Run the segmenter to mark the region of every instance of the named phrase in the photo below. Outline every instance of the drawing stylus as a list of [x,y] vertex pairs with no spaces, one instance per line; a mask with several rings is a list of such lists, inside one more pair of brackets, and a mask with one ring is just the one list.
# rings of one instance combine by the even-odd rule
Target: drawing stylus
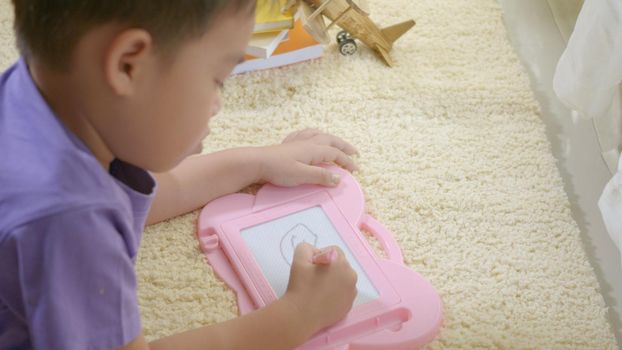
[[317,254],[313,256],[312,261],[315,264],[329,264],[334,260],[336,259],[337,255],[337,253],[334,248],[330,248]]

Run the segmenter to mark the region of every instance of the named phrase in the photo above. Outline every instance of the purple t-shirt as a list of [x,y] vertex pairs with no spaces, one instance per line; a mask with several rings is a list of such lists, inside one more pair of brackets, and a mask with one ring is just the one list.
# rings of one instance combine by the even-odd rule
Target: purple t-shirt
[[122,346],[140,334],[141,329],[137,300],[134,262],[147,213],[153,198],[155,182],[146,171],[118,160],[113,161],[107,173],[85,145],[57,119],[35,86],[25,62],[22,58],[0,76],[0,349],[112,349]]

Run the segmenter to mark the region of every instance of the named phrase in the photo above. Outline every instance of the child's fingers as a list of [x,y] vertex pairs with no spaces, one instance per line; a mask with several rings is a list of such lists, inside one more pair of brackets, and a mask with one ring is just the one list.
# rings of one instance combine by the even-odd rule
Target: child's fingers
[[332,247],[328,247],[316,252],[313,256],[312,261],[314,264],[325,265],[330,265],[338,256],[338,254],[336,250]]
[[324,145],[328,145],[336,148],[340,150],[348,155],[353,155],[358,154],[357,149],[352,145],[341,138],[330,134],[322,133],[323,134],[318,134],[313,137],[314,141]]
[[301,141],[306,140],[313,139],[313,142],[317,144],[331,146],[337,148],[347,154],[350,155],[358,154],[358,150],[352,145],[343,139],[334,135],[322,132],[321,130],[313,128],[308,128],[290,134],[284,139],[283,143],[294,141]]
[[311,128],[301,130],[297,131],[290,134],[284,139],[282,143],[291,142],[291,141],[300,140],[306,140],[315,136],[322,133],[320,130]]
[[298,135],[300,139],[307,139],[311,138],[315,136],[324,133],[320,130],[315,128],[306,128],[308,129],[301,130]]
[[328,170],[324,168],[317,166],[300,163],[299,162],[298,169],[299,182],[303,183],[321,185],[331,187],[338,185],[340,181],[340,177],[338,174],[334,174]]
[[300,242],[296,247],[294,251],[294,259],[302,259],[305,261],[311,261],[314,254],[317,254],[320,250],[314,247],[314,246],[310,244],[305,242]]
[[352,159],[345,153],[339,149],[332,147],[328,146],[324,146],[319,149],[321,159],[319,161],[315,161],[314,164],[327,163],[333,162],[337,164],[350,171],[358,170],[358,168]]

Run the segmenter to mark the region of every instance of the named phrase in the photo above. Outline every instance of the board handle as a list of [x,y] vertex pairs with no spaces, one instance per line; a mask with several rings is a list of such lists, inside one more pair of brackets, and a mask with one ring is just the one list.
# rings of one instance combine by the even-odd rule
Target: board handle
[[387,255],[388,259],[399,264],[403,265],[404,263],[403,255],[399,246],[393,237],[393,236],[385,227],[370,215],[365,215],[364,219],[361,223],[361,228],[371,233],[379,242]]

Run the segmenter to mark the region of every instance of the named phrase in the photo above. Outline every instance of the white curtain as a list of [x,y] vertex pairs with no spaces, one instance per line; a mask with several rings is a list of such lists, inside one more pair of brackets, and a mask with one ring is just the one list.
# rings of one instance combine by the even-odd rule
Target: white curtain
[[599,135],[604,158],[614,174],[612,178],[605,188],[598,203],[607,229],[612,239],[620,250],[622,250],[622,159],[620,159],[620,144],[612,144],[604,139],[619,139],[622,114],[618,105],[612,103],[620,96],[620,83],[622,79],[622,0],[586,0],[578,16],[575,28],[561,57],[554,76],[554,89],[559,98],[569,107],[586,117],[595,118],[595,125]]
[[618,164],[618,171],[607,184],[601,196],[598,204],[607,230],[618,249],[622,251],[622,159]]
[[619,85],[622,80],[622,0],[586,0],[581,10],[566,49],[563,53],[558,64],[554,79],[554,90],[561,100],[571,108],[580,112],[589,117],[595,117],[603,115],[609,108],[615,95],[619,93]]

